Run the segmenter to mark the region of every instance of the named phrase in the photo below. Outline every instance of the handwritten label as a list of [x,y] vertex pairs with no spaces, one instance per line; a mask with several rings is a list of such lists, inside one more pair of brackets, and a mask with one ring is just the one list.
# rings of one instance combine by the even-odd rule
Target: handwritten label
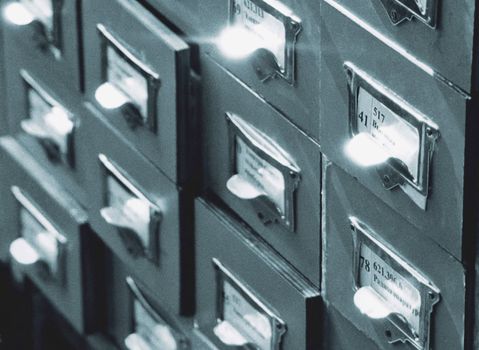
[[420,136],[418,130],[379,101],[363,88],[360,87],[357,98],[357,133],[368,133],[379,147],[383,147],[391,156],[400,160],[405,164],[416,182],[419,175],[419,166],[420,160],[419,156],[420,150]]
[[224,299],[223,300],[223,320],[227,321],[251,343],[259,350],[269,350],[273,349],[273,331],[271,321],[268,316],[261,312],[253,305],[228,281],[224,279],[223,284]]
[[241,26],[255,35],[261,40],[263,47],[273,53],[280,68],[284,69],[286,60],[286,30],[284,24],[277,18],[263,10],[261,7],[249,0],[233,0],[233,9],[232,24]]
[[148,82],[144,75],[127,61],[116,49],[109,45],[108,44],[106,53],[107,57],[107,80],[126,95],[139,110],[145,123],[146,123],[148,116]]
[[366,244],[361,244],[359,268],[359,287],[370,286],[384,299],[384,303],[394,312],[403,316],[415,332],[419,334],[420,326],[420,311],[422,303],[419,290],[416,288],[392,266],[377,254]]
[[285,207],[285,180],[283,174],[277,169],[263,159],[250,147],[240,138],[236,136],[236,170],[238,174],[242,176],[259,189],[274,203],[281,213],[284,213]]

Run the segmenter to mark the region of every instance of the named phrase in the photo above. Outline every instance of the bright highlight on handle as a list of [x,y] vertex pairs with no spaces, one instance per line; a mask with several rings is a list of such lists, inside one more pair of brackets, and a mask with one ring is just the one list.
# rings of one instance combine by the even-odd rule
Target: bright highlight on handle
[[246,29],[239,26],[229,26],[220,33],[216,41],[216,45],[224,56],[233,59],[241,59],[251,55],[255,51],[263,46],[261,39]]
[[366,287],[362,287],[355,292],[354,299],[354,305],[358,308],[360,312],[372,319],[382,319],[388,317],[392,312],[386,305],[384,300],[375,290],[368,286]]
[[24,238],[18,238],[13,241],[10,245],[9,249],[10,253],[14,260],[23,265],[31,265],[36,263],[40,258],[39,254],[36,251]]
[[243,346],[247,344],[248,340],[242,335],[227,321],[222,321],[215,326],[213,330],[215,334],[225,345],[230,346]]
[[106,82],[99,86],[95,92],[95,98],[102,107],[106,109],[115,109],[120,107],[124,105],[129,102],[129,98],[121,91],[109,82]]
[[377,165],[381,164],[387,161],[390,156],[387,152],[366,133],[360,133],[354,136],[346,145],[344,150],[348,157],[357,164],[366,167]]
[[3,15],[6,20],[11,23],[15,25],[22,26],[27,25],[34,21],[35,17],[25,6],[18,2],[11,2],[4,7],[3,11]]

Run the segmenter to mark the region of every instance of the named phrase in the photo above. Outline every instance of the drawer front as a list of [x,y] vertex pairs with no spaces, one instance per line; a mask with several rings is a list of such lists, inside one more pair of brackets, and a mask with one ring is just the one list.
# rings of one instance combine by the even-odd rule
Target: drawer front
[[325,227],[325,299],[364,334],[375,341],[380,348],[393,348],[442,349],[462,348],[464,343],[465,295],[465,270],[458,261],[404,220],[373,196],[353,178],[334,165],[329,165],[325,171],[326,222]]
[[[323,57],[325,67],[322,81],[323,91],[320,98],[322,106],[321,129],[324,136],[321,150],[332,161],[345,170],[418,229],[428,235],[457,258],[462,259],[462,229],[465,128],[467,99],[447,88],[396,53],[329,6],[324,6],[325,19],[323,25],[325,35]],[[376,53],[372,59],[350,45],[337,44],[346,36],[359,45],[366,47]],[[415,88],[411,90],[411,82],[414,82]]]
[[112,255],[106,254],[105,260],[105,270],[108,277],[103,281],[106,293],[103,308],[110,311],[103,327],[94,339],[90,339],[93,347],[100,349],[103,344],[102,337],[111,339],[111,345],[115,345],[119,348],[131,350],[141,348],[182,350],[191,349],[190,339],[185,329],[186,319],[174,316],[167,312],[159,302],[158,297],[162,292],[161,290],[151,291],[138,280],[138,276],[118,259]]
[[190,91],[189,47],[185,42],[134,0],[107,0],[100,5],[95,1],[86,1],[84,9],[86,81],[87,97],[105,116],[109,123],[175,182],[184,183],[189,176],[188,145],[193,141],[189,134],[189,127],[194,128],[194,112],[188,108],[191,102]]
[[11,131],[16,137],[41,164],[83,204],[86,204],[86,196],[83,188],[86,169],[82,157],[85,147],[85,141],[80,134],[82,112],[81,101],[78,95],[58,86],[51,77],[47,77],[42,73],[38,74],[38,67],[31,62],[11,59],[8,63],[10,67],[7,71],[8,97],[8,111],[7,116]]
[[87,190],[90,200],[89,213],[93,227],[104,241],[133,272],[141,272],[140,278],[152,290],[161,291],[160,300],[174,312],[189,313],[191,304],[189,287],[192,282],[191,249],[193,240],[187,220],[189,216],[188,198],[184,192],[179,190],[168,178],[143,157],[124,139],[102,120],[102,116],[92,106],[82,122],[90,135],[88,155],[89,172],[87,178]]
[[19,271],[29,277],[63,315],[70,321],[77,331],[82,332],[85,324],[83,295],[87,289],[83,284],[88,276],[84,275],[87,262],[82,262],[82,253],[91,248],[87,243],[92,233],[87,226],[87,214],[65,189],[58,185],[52,177],[13,139],[4,137],[0,142],[2,157],[1,181],[2,205],[5,211],[5,225],[1,227],[5,246],[2,247],[2,259],[9,259]]
[[73,90],[79,91],[81,87],[79,39],[78,26],[79,16],[79,1],[71,0],[33,0],[17,0],[5,1],[3,26],[6,55],[17,59],[22,56],[36,62],[39,70],[55,77],[59,84]]
[[[257,232],[270,243],[314,283],[319,286],[320,208],[320,157],[319,146],[287,121],[282,115],[278,113],[215,63],[205,58],[203,67],[204,71],[205,96],[203,132],[204,136],[203,153],[206,160],[205,188],[218,196]],[[221,90],[216,81],[222,81]]]
[[[455,2],[436,0],[415,1],[399,0],[390,1],[376,0],[370,0],[360,3],[353,0],[326,0],[325,8],[335,8],[366,29],[380,38],[399,53],[409,57],[413,57],[418,63],[426,65],[437,74],[441,75],[463,90],[469,92],[471,88],[474,20],[475,2],[471,0]],[[370,53],[377,57],[377,51],[370,50]],[[323,14],[326,20],[329,14]],[[356,48],[361,46],[355,44]]]
[[220,349],[228,349],[232,346],[240,347],[249,344],[260,349],[319,349],[320,333],[318,329],[321,309],[319,291],[293,270],[270,248],[260,241],[250,232],[241,230],[219,210],[201,200],[195,201],[197,237],[197,265],[198,277],[197,308],[196,321],[200,331],[204,334]]
[[226,1],[210,0],[200,2],[200,11],[209,15],[203,17],[201,28],[204,36],[212,39],[202,46],[202,50],[224,67],[281,111],[296,125],[314,138],[318,140],[319,126],[318,120],[319,110],[318,98],[319,94],[320,61],[319,54],[320,50],[319,11],[320,3],[289,0],[277,1],[251,0],[230,0]]

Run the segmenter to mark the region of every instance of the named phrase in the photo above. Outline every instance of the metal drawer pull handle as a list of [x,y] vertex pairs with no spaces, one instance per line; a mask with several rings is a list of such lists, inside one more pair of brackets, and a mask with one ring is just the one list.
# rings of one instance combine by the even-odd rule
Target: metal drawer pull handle
[[216,325],[213,330],[215,335],[219,338],[222,343],[229,346],[243,346],[249,343],[247,339],[240,333],[234,327],[230,322],[226,321],[222,321]]
[[372,319],[382,319],[388,317],[392,312],[385,303],[384,299],[372,288],[368,286],[362,287],[357,290],[354,296],[354,305],[358,308],[360,312]]
[[235,174],[228,180],[226,185],[228,190],[238,198],[248,200],[253,199],[266,194],[242,176],[238,174]]
[[19,263],[23,265],[32,265],[39,261],[40,257],[34,247],[28,242],[23,238],[16,238],[10,245],[9,250],[12,257]]
[[[156,342],[161,342],[161,344],[155,343],[157,345],[163,350],[177,350],[177,343],[168,326],[161,325],[159,324],[154,327],[153,331]],[[125,338],[124,342],[126,346],[129,350],[153,350],[145,339],[140,335],[136,333],[132,333]]]
[[17,2],[13,2],[6,6],[3,13],[6,20],[11,23],[18,26],[29,26],[33,31],[33,39],[41,50],[45,50],[49,47],[50,43],[45,25],[27,8],[24,5]]
[[3,14],[6,20],[15,25],[22,26],[27,25],[31,23],[35,20],[35,16],[23,5],[18,2],[13,2],[9,4],[4,8]]
[[145,225],[149,225],[150,219],[150,209],[149,204],[137,198],[131,198],[125,202],[121,208],[109,207],[101,208],[100,213],[101,215],[107,223],[117,228],[121,238],[126,248],[133,257],[137,257],[144,256],[146,248],[137,233],[144,230]]
[[[249,200],[257,198],[261,196],[265,196],[271,199],[274,203],[281,199],[282,196],[284,196],[284,182],[278,181],[274,181],[277,180],[267,175],[266,176],[267,172],[260,171],[264,168],[259,168],[258,172],[265,175],[262,177],[263,183],[270,190],[270,194],[267,194],[244,177],[238,174],[233,175],[227,182],[226,185],[227,189],[233,194],[240,199]],[[281,212],[280,208],[276,208],[278,212],[282,213]]]
[[104,108],[109,110],[114,109],[121,109],[123,115],[130,128],[134,129],[139,126],[143,124],[143,119],[139,110],[122,91],[109,82],[105,82],[96,89],[95,94],[95,98],[100,105]]
[[[352,138],[346,146],[345,151],[349,158],[362,167],[376,166],[376,167],[385,188],[391,189],[398,185],[404,184],[405,179],[401,177],[401,173],[406,179],[413,181],[414,179],[406,164],[398,158],[386,151],[381,145],[376,142],[366,133],[360,133]],[[411,148],[406,144],[402,144],[401,154],[407,157],[407,154],[411,154]],[[393,168],[389,167],[390,164]]]
[[54,162],[59,162],[62,158],[62,154],[66,156],[68,149],[62,149],[61,145],[65,145],[65,141],[72,132],[75,126],[74,123],[63,108],[57,106],[53,106],[51,112],[42,117],[42,121],[31,119],[22,120],[20,126],[24,132],[38,140],[45,151],[49,159]]
[[143,338],[142,336],[136,333],[132,333],[125,338],[124,342],[127,349],[132,350],[151,350],[150,346],[148,344]]

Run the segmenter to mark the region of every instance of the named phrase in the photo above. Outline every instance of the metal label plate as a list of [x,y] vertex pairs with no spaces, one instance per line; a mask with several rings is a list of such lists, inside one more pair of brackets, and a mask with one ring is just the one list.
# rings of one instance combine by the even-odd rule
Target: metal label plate
[[73,140],[76,124],[74,116],[69,112],[56,100],[28,73],[22,70],[21,73],[26,91],[26,102],[28,117],[22,125],[24,131],[39,139],[46,139],[55,144],[59,151],[61,160],[72,168],[74,165],[74,157]]
[[98,25],[97,28],[100,34],[102,46],[102,81],[110,83],[122,92],[139,111],[142,119],[142,123],[151,131],[156,132],[157,128],[157,97],[160,84],[159,75],[146,64],[134,55],[131,50],[114,35],[107,30],[103,25]]
[[38,255],[40,260],[47,265],[50,276],[59,279],[63,278],[63,273],[65,266],[64,256],[66,252],[65,247],[67,243],[66,237],[59,233],[59,232],[47,217],[42,212],[38,207],[20,188],[13,186],[12,192],[19,204],[19,214],[20,234],[32,247]]
[[364,133],[370,137],[381,151],[386,153],[389,159],[382,165],[383,169],[379,171],[384,186],[389,189],[400,186],[407,195],[420,207],[425,210],[429,189],[430,168],[435,145],[439,135],[438,127],[433,122],[386,87],[348,61],[344,66],[346,71],[349,93],[349,129],[351,138]]
[[440,299],[440,293],[437,287],[416,269],[379,240],[378,236],[358,219],[351,217],[350,222],[353,236],[354,246],[353,269],[355,290],[364,287],[369,287],[376,292],[379,297],[391,312],[387,319],[395,329],[389,331],[389,342],[408,341],[419,349],[429,349],[429,339],[431,319],[433,307]]
[[286,331],[286,324],[250,290],[230,273],[218,260],[213,259],[213,263],[216,270],[217,292],[217,317],[218,323],[226,321],[247,340],[247,344],[251,345],[260,350],[280,350],[282,337]]
[[156,263],[158,259],[159,241],[159,227],[161,219],[161,212],[159,207],[147,198],[145,194],[128,177],[128,175],[104,155],[100,153],[99,157],[100,161],[104,167],[104,207],[102,210],[108,210],[107,214],[108,222],[120,229],[127,229],[128,232],[133,232],[137,236],[141,243],[143,253],[151,260]]
[[270,217],[287,227],[291,231],[295,231],[295,192],[300,182],[300,170],[291,156],[284,151],[279,145],[265,134],[256,129],[235,114],[227,112],[226,117],[228,124],[230,152],[230,163],[231,175],[239,176],[257,191],[258,195],[254,200],[269,203],[263,210],[267,211],[267,207],[273,207],[267,214],[263,213],[265,217]]
[[278,74],[290,83],[294,83],[294,74],[295,46],[296,38],[301,29],[301,21],[286,6],[279,2],[274,0],[265,1],[261,0],[230,0],[230,14],[229,16],[230,26],[239,26],[251,33],[262,42],[261,47],[266,49],[273,54],[279,69]]

